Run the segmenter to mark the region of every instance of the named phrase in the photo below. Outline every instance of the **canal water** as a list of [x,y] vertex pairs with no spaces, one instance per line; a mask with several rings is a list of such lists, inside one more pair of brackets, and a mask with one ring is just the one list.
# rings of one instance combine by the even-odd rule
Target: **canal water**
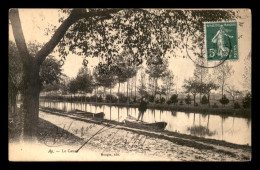
[[[194,113],[176,112],[157,110],[147,109],[143,117],[143,121],[151,123],[164,121],[168,123],[165,130],[175,132],[207,138],[221,140],[232,143],[238,144],[247,145],[251,146],[251,119],[246,118],[242,118],[231,116],[226,116],[207,114]],[[77,109],[84,111],[95,113],[101,112],[105,112],[105,119],[111,120],[115,120],[121,122],[129,115],[136,118],[138,117],[138,108],[132,108],[122,107],[103,105],[99,106],[91,104],[80,103],[60,102],[54,102],[40,101],[40,106],[58,109],[66,111],[69,111]]]

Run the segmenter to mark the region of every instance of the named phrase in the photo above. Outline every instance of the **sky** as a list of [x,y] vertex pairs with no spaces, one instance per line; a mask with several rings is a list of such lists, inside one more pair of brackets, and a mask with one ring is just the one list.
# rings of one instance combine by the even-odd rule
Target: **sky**
[[[46,43],[51,37],[51,35],[46,35],[46,30],[51,24],[57,27],[61,24],[58,21],[60,14],[57,9],[19,9],[19,13],[23,31],[26,42],[35,41],[42,43]],[[251,50],[251,19],[245,16],[244,10],[240,10],[241,18],[237,21],[244,23],[243,26],[238,26],[238,36],[243,36],[238,40],[239,52],[239,61],[228,61],[232,65],[234,70],[234,74],[228,81],[236,86],[239,90],[244,90],[243,84],[243,80],[242,76],[244,71],[244,58],[248,55]],[[193,76],[193,72],[195,67],[193,63],[190,59],[181,57],[171,57],[169,60],[169,69],[172,70],[175,76],[175,83],[177,79],[177,88],[181,90],[183,83],[184,79],[188,79],[188,78]],[[79,69],[82,65],[83,57],[69,54],[66,59],[65,63],[62,68],[64,73],[71,78],[76,76]],[[93,59],[89,58],[89,67],[94,67],[97,63],[97,59]],[[14,41],[14,39],[11,27],[9,23],[9,39]],[[176,56],[184,56],[186,55],[181,53]],[[56,52],[54,56],[58,59],[58,55]]]

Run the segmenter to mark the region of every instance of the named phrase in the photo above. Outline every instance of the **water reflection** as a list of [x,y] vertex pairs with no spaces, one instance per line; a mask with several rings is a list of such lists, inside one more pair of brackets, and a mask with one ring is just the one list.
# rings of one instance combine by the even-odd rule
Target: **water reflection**
[[[230,116],[225,116],[205,114],[165,111],[160,110],[156,109],[147,109],[143,117],[143,121],[152,123],[157,122],[163,121],[168,123],[165,130],[198,136],[208,138],[227,141],[228,142],[239,144],[246,144],[251,145],[251,120],[246,118],[241,118]],[[81,103],[59,102],[45,102],[41,101],[40,106],[48,107],[63,110],[67,112],[77,109],[89,112],[97,113],[102,112],[106,113],[104,119],[112,120],[116,120],[121,122],[129,115],[136,118],[138,117],[138,108],[125,107],[121,107],[102,105],[87,104]]]
[[176,117],[177,116],[177,112],[176,111],[172,111],[171,114],[172,116]]
[[192,135],[203,137],[208,136],[212,136],[216,134],[216,131],[211,131],[206,127],[199,125],[200,126],[194,125],[196,126],[188,127],[188,129]]

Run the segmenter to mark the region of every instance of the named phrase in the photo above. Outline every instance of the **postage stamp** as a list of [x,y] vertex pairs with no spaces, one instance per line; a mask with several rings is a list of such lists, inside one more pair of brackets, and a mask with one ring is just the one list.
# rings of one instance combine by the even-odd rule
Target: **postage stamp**
[[237,26],[237,22],[205,22],[204,24],[206,39],[205,38],[206,44],[206,49],[207,61],[231,60],[238,60],[238,45]]

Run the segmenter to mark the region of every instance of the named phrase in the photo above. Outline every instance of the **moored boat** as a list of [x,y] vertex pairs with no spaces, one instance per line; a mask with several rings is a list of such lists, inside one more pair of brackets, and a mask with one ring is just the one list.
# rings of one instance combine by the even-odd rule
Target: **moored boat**
[[100,118],[104,118],[105,114],[103,112],[95,113],[88,112],[76,109],[75,112],[71,112],[74,113],[79,114],[83,116],[90,117]]
[[145,128],[158,129],[162,130],[166,128],[165,127],[167,126],[167,123],[165,122],[157,122],[151,123],[140,121],[138,121],[134,118],[130,116],[128,116],[127,119],[124,120],[124,123],[133,127]]

